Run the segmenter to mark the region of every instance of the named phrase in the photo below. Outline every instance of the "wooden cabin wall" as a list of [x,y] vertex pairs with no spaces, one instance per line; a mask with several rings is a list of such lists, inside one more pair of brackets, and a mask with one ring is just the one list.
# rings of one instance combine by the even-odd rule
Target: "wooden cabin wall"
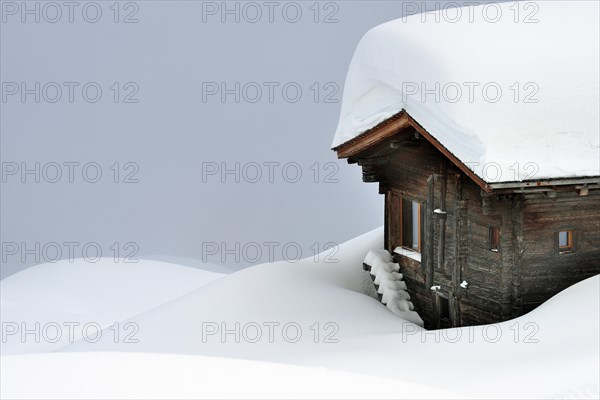
[[[422,224],[422,264],[403,256],[395,256],[400,264],[414,303],[428,328],[439,327],[435,304],[436,294],[430,290],[432,285],[439,285],[451,301],[452,325],[457,326],[482,324],[510,318],[514,314],[513,299],[514,244],[513,209],[514,196],[503,199],[490,198],[483,201],[480,188],[469,178],[448,161],[429,143],[423,141],[416,145],[404,146],[391,155],[383,173],[382,188],[386,195],[386,248],[391,251],[400,244],[399,226],[400,216],[399,198],[403,197],[421,202],[424,211],[426,207],[429,177],[433,177],[433,208],[446,211],[444,222],[434,213],[433,224],[433,234],[430,240],[433,272],[429,283],[425,266],[427,257],[425,248],[428,244],[425,237],[426,223]],[[494,252],[489,249],[489,229],[492,225],[500,228],[500,252]],[[458,287],[463,279],[470,283],[466,292]],[[443,252],[439,249],[443,241]]]
[[[588,196],[580,196],[573,190],[558,193],[556,198],[550,198],[545,194],[486,194],[468,177],[452,164],[427,141],[402,141],[379,172],[380,191],[386,194],[386,247],[390,252],[400,245],[400,197],[421,202],[423,214],[427,214],[428,186],[433,187],[433,203],[429,210],[440,209],[446,212],[444,220],[434,213],[431,218],[424,217],[421,228],[422,263],[396,254],[413,301],[427,328],[439,328],[435,294],[430,287],[434,285],[442,286],[441,293],[448,296],[451,304],[451,326],[465,326],[491,323],[513,318],[529,311],[568,286],[600,272],[600,190],[590,190]],[[576,252],[569,254],[558,254],[556,234],[561,229],[573,229],[576,233]],[[490,249],[489,227],[498,227],[500,231],[500,248],[497,253]],[[428,224],[434,224],[431,238],[425,234]],[[459,289],[459,284],[464,280],[468,282],[468,290]],[[433,271],[427,270],[428,262]]]
[[[469,325],[497,321],[505,308],[510,309],[511,282],[502,286],[502,279],[508,277],[504,272],[502,253],[492,253],[488,248],[488,226],[501,226],[509,231],[501,233],[501,240],[508,242],[502,247],[509,249],[512,241],[510,215],[506,224],[502,224],[501,209],[491,215],[483,215],[479,188],[432,146],[424,140],[419,143],[403,146],[389,157],[383,176],[382,186],[386,194],[386,211],[387,249],[391,251],[400,244],[399,224],[400,212],[399,198],[403,197],[421,202],[425,214],[427,205],[428,179],[432,177],[433,203],[430,209],[442,209],[446,214],[433,214],[430,222],[433,226],[433,233],[428,244],[425,233],[427,217],[422,225],[422,263],[403,256],[397,256],[414,304],[429,328],[439,327],[435,304],[437,294],[431,291],[431,286],[438,285],[451,302],[452,326]],[[463,279],[471,282],[467,296],[462,295],[463,291],[458,288]],[[427,262],[431,263],[433,274],[428,278]],[[427,261],[426,246],[431,246],[429,253],[431,260]]]
[[[573,190],[558,193],[554,199],[542,193],[524,196],[523,213],[523,255],[520,267],[520,302],[523,314],[536,307],[558,292],[584,279],[600,273],[600,190],[591,190],[587,196],[580,196]],[[559,255],[557,231],[571,229],[575,231],[575,252]]]
[[[513,274],[515,263],[515,237],[519,232],[515,231],[513,211],[516,202],[520,201],[514,196],[504,198],[482,195],[481,190],[475,183],[466,178],[463,187],[463,198],[468,201],[467,232],[467,260],[462,272],[462,278],[468,282],[468,289],[466,295],[462,297],[460,306],[461,312],[461,325],[468,325],[484,324],[509,319],[513,316]],[[500,247],[498,252],[494,252],[490,248],[489,228],[497,226],[500,230]]]
[[[389,156],[389,160],[384,172],[381,184],[386,194],[386,203],[387,211],[386,228],[388,233],[386,247],[391,253],[400,243],[399,225],[401,209],[399,199],[401,197],[420,202],[424,211],[426,206],[428,187],[428,177],[439,174],[442,169],[444,160],[437,150],[426,141],[422,140],[415,143],[408,143]],[[409,258],[401,256],[396,256],[396,260],[400,263],[402,272],[413,301],[417,310],[425,322],[426,327],[434,327],[435,319],[435,312],[431,290],[426,283],[426,272],[422,264]],[[435,184],[436,192],[433,198],[440,198],[439,186]],[[422,248],[427,245],[422,236]],[[433,251],[438,251],[436,246]]]

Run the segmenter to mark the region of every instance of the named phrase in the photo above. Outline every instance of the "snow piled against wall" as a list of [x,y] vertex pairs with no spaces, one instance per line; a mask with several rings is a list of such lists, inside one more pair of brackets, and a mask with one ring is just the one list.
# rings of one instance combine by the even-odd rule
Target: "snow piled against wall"
[[369,272],[373,276],[374,282],[381,297],[381,302],[396,315],[406,320],[414,323],[420,326],[424,325],[422,318],[414,310],[414,306],[410,299],[406,284],[403,280],[403,276],[400,272],[400,268],[399,264],[393,262],[391,255],[384,249],[369,251],[363,262],[371,267]]

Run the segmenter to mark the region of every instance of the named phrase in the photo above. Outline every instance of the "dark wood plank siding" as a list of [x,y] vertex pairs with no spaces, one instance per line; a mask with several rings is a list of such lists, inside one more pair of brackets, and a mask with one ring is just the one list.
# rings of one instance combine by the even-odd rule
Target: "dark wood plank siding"
[[[558,192],[556,198],[549,198],[543,193],[525,196],[523,208],[523,251],[521,270],[521,285],[523,313],[531,310],[555,294],[573,284],[600,272],[600,191],[589,191],[589,196],[580,196],[574,191]],[[572,229],[574,233],[575,252],[559,255],[558,244],[558,231]]]
[[[432,210],[439,206],[435,201],[440,199],[439,186],[439,174],[444,159],[439,152],[425,141],[401,144],[399,149],[389,156],[389,161],[384,171],[382,184],[389,192],[391,197],[398,199],[402,197],[416,201],[421,202],[423,213],[428,209]],[[403,256],[396,256],[396,260],[400,263],[413,303],[424,320],[427,327],[434,327],[436,318],[433,297],[428,280],[428,272],[421,263]],[[441,278],[435,273],[437,262],[437,244],[439,240],[438,227],[439,221],[425,219],[421,229],[422,243],[422,261],[431,262],[434,269],[433,276],[429,278],[436,282]],[[401,246],[399,229],[400,215],[399,200],[392,200],[388,204],[392,209],[388,210],[389,219],[385,222],[390,226],[388,250],[393,251],[396,246]],[[430,176],[436,193],[433,194],[434,202],[433,206],[428,204],[428,180]],[[433,234],[425,239],[426,224],[434,224]],[[429,240],[434,246],[428,253],[430,261],[424,253]],[[390,227],[397,224],[397,228]],[[450,281],[444,278],[447,284]]]
[[[467,233],[468,241],[465,267],[463,273],[463,279],[468,282],[468,288],[466,296],[461,301],[461,321],[463,325],[472,325],[492,322],[508,318],[511,311],[512,276],[507,273],[512,270],[512,225],[510,216],[511,200],[507,199],[483,198],[479,187],[469,180],[465,180],[463,187],[463,198],[468,202]],[[500,248],[498,252],[494,252],[490,248],[489,232],[491,227],[498,227],[500,231]]]
[[[472,325],[490,323],[510,319],[534,308],[561,290],[600,271],[600,190],[591,190],[588,196],[579,196],[575,190],[559,191],[554,199],[543,193],[535,194],[509,193],[486,193],[471,179],[447,160],[441,153],[426,141],[402,138],[395,140],[392,151],[388,144],[374,149],[373,154],[380,158],[384,155],[385,163],[378,161],[375,174],[380,183],[380,192],[386,194],[386,248],[391,251],[401,244],[400,233],[401,197],[420,202],[424,215],[421,226],[422,264],[405,256],[395,256],[401,267],[414,304],[424,320],[427,328],[439,327],[435,293],[430,286],[441,285],[441,292],[450,299],[452,325]],[[574,230],[575,252],[568,254],[558,254],[557,235],[562,228]],[[490,227],[499,227],[499,251],[490,250]],[[468,282],[468,290],[463,290],[459,285],[464,280]],[[439,208],[446,213],[431,213]]]

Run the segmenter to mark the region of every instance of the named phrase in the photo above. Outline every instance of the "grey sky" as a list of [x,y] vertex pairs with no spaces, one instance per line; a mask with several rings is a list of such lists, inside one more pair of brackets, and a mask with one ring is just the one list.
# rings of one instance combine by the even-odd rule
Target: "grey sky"
[[[396,1],[275,2],[269,7],[263,2],[227,2],[233,13],[223,13],[221,2],[161,1],[109,2],[76,2],[72,9],[58,2],[59,8],[46,2],[26,2],[32,13],[23,13],[22,2],[2,1],[1,50],[1,156],[3,175],[1,196],[2,278],[54,256],[58,248],[66,259],[70,252],[81,258],[84,246],[92,259],[98,247],[104,256],[114,257],[118,248],[118,263],[129,254],[134,259],[157,255],[195,258],[237,269],[271,259],[295,258],[298,248],[306,257],[330,243],[340,243],[383,224],[383,201],[375,185],[361,182],[360,169],[337,160],[330,147],[337,122],[344,80],[354,49],[363,34],[371,27],[401,16],[407,5]],[[39,162],[39,173],[21,175],[23,168],[35,169]],[[222,167],[240,172],[221,176]],[[408,2],[419,8],[423,2]]]

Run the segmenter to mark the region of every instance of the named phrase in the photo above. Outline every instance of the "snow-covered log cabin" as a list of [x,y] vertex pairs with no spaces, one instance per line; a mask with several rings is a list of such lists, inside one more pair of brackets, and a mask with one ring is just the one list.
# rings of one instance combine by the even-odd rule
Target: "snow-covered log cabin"
[[346,79],[340,120],[332,147],[338,156],[362,167],[363,181],[379,183],[379,193],[385,196],[385,247],[400,265],[411,299],[428,328],[473,325],[507,320],[526,313],[570,285],[600,272],[600,213],[599,42],[598,3],[582,1],[571,7],[565,2],[541,2],[534,23],[517,23],[511,3],[497,5],[504,18],[493,23],[479,16],[483,6],[475,7],[458,22],[428,13],[388,22],[369,31],[358,45]]

